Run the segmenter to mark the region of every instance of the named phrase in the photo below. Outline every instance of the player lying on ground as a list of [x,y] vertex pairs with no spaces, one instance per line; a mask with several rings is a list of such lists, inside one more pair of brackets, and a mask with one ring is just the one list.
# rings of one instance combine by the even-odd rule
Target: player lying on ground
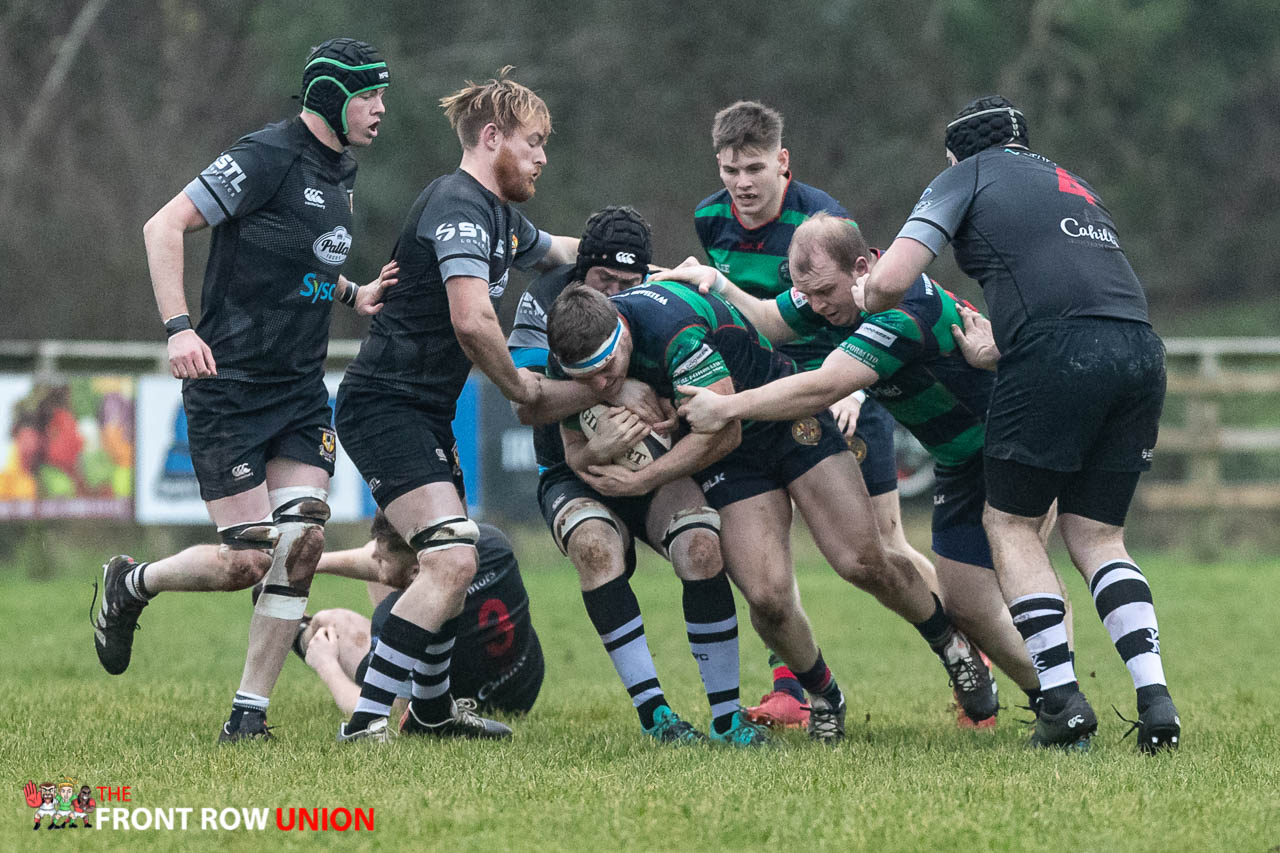
[[[965,362],[950,328],[961,321],[956,298],[926,276],[920,276],[896,310],[869,316],[860,309],[854,287],[855,278],[873,268],[879,253],[868,248],[857,225],[821,213],[798,227],[788,253],[793,288],[772,300],[755,299],[707,266],[682,266],[664,275],[717,293],[737,307],[772,341],[787,341],[803,334],[824,343],[829,353],[820,368],[734,394],[722,395],[696,388],[676,388],[689,396],[679,410],[694,430],[715,432],[732,419],[790,420],[864,388],[918,438],[935,459],[936,481],[933,516],[933,544],[944,601],[953,619],[1028,695],[1031,708],[1039,708],[1040,694],[1037,674],[1001,596],[981,520],[985,490],[982,461],[983,423],[994,376]],[[994,706],[990,718],[965,718],[973,725],[995,724]]]
[[[479,569],[468,590],[458,625],[450,680],[459,702],[483,713],[494,711],[515,714],[529,712],[542,686],[545,662],[537,635],[531,623],[529,602],[511,544],[498,528],[481,522],[477,550]],[[344,716],[352,714],[360,696],[359,684],[369,664],[371,650],[391,610],[419,570],[415,553],[379,511],[371,524],[372,539],[362,548],[324,553],[316,572],[337,575],[367,582],[374,607],[372,619],[348,609],[327,609],[303,618],[292,649],[324,680]],[[404,701],[410,696],[410,684],[404,681],[395,692]]]
[[[698,486],[687,477],[665,484],[649,495],[604,496],[577,477],[565,456],[609,461],[625,453],[665,417],[651,388],[633,379],[622,383],[614,402],[637,400],[641,416],[620,405],[604,414],[598,409],[600,431],[587,441],[580,430],[570,430],[562,441],[558,422],[602,401],[598,390],[577,382],[544,380],[538,404],[515,407],[522,421],[535,424],[534,443],[539,469],[538,501],[557,546],[569,557],[578,572],[585,608],[639,716],[643,731],[661,742],[678,744],[705,739],[704,734],[671,710],[649,650],[639,604],[628,581],[635,568],[635,539],[641,539],[671,563],[683,586],[682,604],[691,650],[698,665],[712,712],[711,739],[745,747],[763,742],[763,733],[743,719],[739,711],[739,668],[736,611],[732,591],[721,561],[718,513],[706,506]],[[575,280],[608,296],[641,282],[651,259],[651,234],[645,219],[630,207],[608,207],[591,215],[579,245],[577,262],[549,271],[533,281],[521,299],[508,343],[516,366],[545,376],[548,368],[547,313],[559,294]]]
[[[989,671],[907,559],[889,557],[882,548],[857,464],[828,411],[791,422],[732,421],[716,432],[685,434],[671,450],[637,472],[615,464],[585,466],[576,471],[594,489],[606,495],[643,495],[672,480],[695,475],[709,503],[721,513],[723,551],[727,569],[749,603],[753,624],[767,644],[782,657],[812,697],[809,733],[815,739],[831,742],[844,738],[845,699],[814,640],[798,595],[789,546],[793,499],[821,550],[836,571],[912,623],[939,656],[971,715],[980,720],[994,713]],[[729,303],[675,282],[634,287],[610,299],[587,287],[569,287],[558,297],[548,320],[549,348],[567,374],[606,393],[629,377],[647,382],[662,397],[672,397],[676,386],[701,386],[722,394],[762,385],[795,372],[792,360],[773,351],[768,341]]]
[[[385,287],[395,281],[391,264],[376,283],[360,287],[339,274],[351,248],[352,198],[356,164],[346,146],[368,146],[377,135],[389,73],[378,52],[364,42],[334,38],[313,50],[303,70],[302,114],[241,138],[159,211],[143,229],[156,299],[167,331],[171,372],[181,379],[194,468],[201,494],[223,544],[195,546],[168,558],[139,564],[125,554],[112,558],[103,569],[102,604],[95,621],[95,648],[106,671],[121,674],[129,665],[134,631],[141,611],[157,593],[174,590],[241,590],[266,581],[251,619],[245,667],[219,742],[268,737],[266,709],[306,602],[314,568],[322,550],[336,443],[323,373],[332,303],[339,300],[367,315],[378,312]],[[213,225],[198,328],[191,327],[183,291],[183,235]]]
[[[755,101],[739,101],[716,113],[710,136],[723,189],[701,201],[694,212],[694,225],[709,262],[753,297],[772,299],[791,287],[785,275],[787,250],[796,226],[819,211],[846,218],[850,215],[838,200],[822,190],[794,179],[792,154],[783,145],[783,118],[777,111]],[[930,561],[907,542],[901,519],[892,417],[875,400],[865,401],[862,394],[852,394],[830,405],[833,417],[855,455],[875,513],[876,525],[886,550],[905,555],[934,591],[938,590],[935,570]],[[748,714],[754,720],[772,725],[806,726],[808,715],[803,689],[773,652],[769,662],[774,674],[773,688]],[[818,368],[830,350],[808,335],[775,347],[793,359],[800,371]]]

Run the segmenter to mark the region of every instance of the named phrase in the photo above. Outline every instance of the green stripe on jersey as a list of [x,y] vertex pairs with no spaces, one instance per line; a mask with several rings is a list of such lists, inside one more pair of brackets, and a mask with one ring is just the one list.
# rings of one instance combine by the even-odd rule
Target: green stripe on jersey
[[713,247],[707,250],[708,256],[717,269],[723,272],[733,283],[751,295],[761,298],[772,298],[788,289],[789,285],[781,281],[779,274],[779,267],[785,257],[781,256],[721,249]]

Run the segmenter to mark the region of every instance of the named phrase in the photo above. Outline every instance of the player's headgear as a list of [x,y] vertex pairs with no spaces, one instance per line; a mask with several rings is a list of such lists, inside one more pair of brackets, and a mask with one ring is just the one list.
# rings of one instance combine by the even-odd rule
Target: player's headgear
[[377,50],[365,42],[347,38],[339,38],[326,41],[314,48],[308,57],[303,71],[301,98],[304,110],[320,116],[345,146],[348,142],[347,133],[346,107],[353,96],[362,92],[389,86],[389,68]]
[[646,274],[652,256],[650,227],[644,218],[631,206],[608,206],[596,212],[588,219],[579,245],[574,277],[581,280],[592,267],[601,266]]
[[945,146],[956,157],[957,161],[962,161],[989,147],[1014,143],[1029,147],[1029,136],[1027,122],[1022,112],[1006,99],[1000,96],[986,96],[978,98],[966,105],[946,127]]

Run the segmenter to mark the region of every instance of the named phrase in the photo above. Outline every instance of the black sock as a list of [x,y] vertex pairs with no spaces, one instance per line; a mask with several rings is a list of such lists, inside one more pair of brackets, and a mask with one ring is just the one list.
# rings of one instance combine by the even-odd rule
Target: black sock
[[934,651],[937,654],[941,655],[953,636],[955,631],[954,626],[950,618],[946,613],[938,596],[934,593],[932,597],[936,607],[933,612],[926,620],[913,625]]
[[1009,610],[1016,628],[1022,637],[1038,674],[1042,693],[1044,711],[1055,714],[1064,707],[1067,701],[1079,688],[1075,675],[1065,629],[1065,600],[1058,594],[1038,593],[1019,597],[1009,604]]
[[362,730],[375,720],[389,715],[391,706],[397,695],[397,691],[380,686],[370,679],[370,672],[379,674],[381,683],[393,682],[400,685],[410,679],[413,663],[417,662],[430,641],[431,632],[392,613],[388,615],[372,654],[361,687],[361,694],[354,713],[347,724],[346,731],[353,732]]
[[843,694],[835,678],[826,664],[820,649],[818,656],[813,666],[804,672],[796,671],[795,676],[800,683],[811,696],[819,696],[826,700],[834,707],[839,705],[843,700]]
[[690,648],[697,663],[712,713],[712,726],[717,733],[729,731],[740,700],[738,630],[733,592],[726,573],[722,571],[713,578],[683,582],[682,602]]
[[803,703],[805,699],[804,689],[791,670],[777,654],[770,649],[768,664],[772,671],[773,681],[773,691],[787,693]]
[[658,708],[667,704],[645,636],[643,621],[638,602],[626,577],[622,576],[591,590],[583,591],[582,596],[590,619],[636,709],[643,727],[649,730],[654,724],[653,717]]
[[437,632],[423,630],[426,642],[412,671],[411,679],[412,685],[410,707],[419,721],[429,724],[442,722],[452,715],[453,708],[450,677],[452,652],[455,641],[457,622],[455,618],[445,622]]

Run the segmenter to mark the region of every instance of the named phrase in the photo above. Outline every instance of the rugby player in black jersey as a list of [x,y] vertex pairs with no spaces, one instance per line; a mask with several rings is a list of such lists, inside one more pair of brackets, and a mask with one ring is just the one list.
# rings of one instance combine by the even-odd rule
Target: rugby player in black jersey
[[[853,286],[857,276],[874,268],[879,253],[867,246],[858,227],[845,220],[818,213],[797,228],[788,253],[794,287],[772,299],[756,299],[706,267],[683,267],[673,271],[692,284],[715,292],[739,308],[771,341],[784,342],[799,335],[827,349],[827,356],[818,369],[786,377],[760,387],[726,395],[691,388],[679,412],[696,431],[715,431],[731,419],[787,420],[802,416],[863,388],[914,434],[936,461],[932,539],[946,609],[955,621],[1028,694],[1029,706],[1036,709],[1041,698],[1037,673],[1010,618],[994,574],[990,548],[981,523],[985,493],[982,462],[983,424],[995,376],[964,361],[951,330],[965,304],[924,274],[918,278],[897,309],[872,315],[861,312]],[[990,717],[975,719],[961,706],[958,720],[962,727],[994,727],[996,704],[989,703]]]
[[[738,101],[715,114],[711,134],[717,167],[724,188],[700,202],[694,212],[695,229],[710,264],[752,296],[770,299],[790,289],[786,255],[795,229],[810,216],[822,212],[852,220],[844,207],[830,194],[793,178],[791,154],[783,145],[783,116],[777,111],[755,101]],[[930,560],[910,545],[904,534],[899,497],[893,418],[874,400],[859,391],[835,402],[829,407],[857,459],[875,514],[877,528],[885,548],[907,556],[935,592],[939,589],[935,569]],[[808,714],[803,690],[787,667],[772,652],[773,688],[748,713],[752,719],[772,725],[805,726]],[[778,350],[792,357],[801,371],[817,369],[830,350],[806,335],[779,345]]]
[[[458,624],[451,679],[458,697],[482,712],[495,711],[512,714],[529,712],[541,688],[545,666],[539,639],[531,623],[529,601],[510,542],[497,527],[480,523],[477,547],[479,569],[468,589]],[[316,573],[338,575],[367,582],[375,609],[371,619],[346,608],[321,610],[301,622],[293,648],[322,678],[345,716],[353,712],[360,693],[359,682],[367,668],[372,643],[380,633],[388,615],[418,570],[415,553],[379,511],[371,524],[372,539],[362,548],[324,553]],[[410,684],[402,683],[396,695],[407,700]]]
[[[196,546],[166,559],[141,564],[121,554],[104,566],[102,604],[95,621],[95,646],[104,669],[115,675],[127,669],[139,613],[157,593],[168,590],[237,590],[265,583],[253,612],[245,670],[219,741],[270,737],[265,718],[269,697],[305,607],[312,574],[323,547],[328,488],[336,447],[323,371],[332,302],[341,301],[368,315],[378,312],[384,288],[395,281],[390,264],[376,282],[360,287],[339,274],[351,248],[352,198],[356,165],[346,146],[368,146],[378,134],[389,77],[387,65],[370,44],[335,38],[312,50],[303,69],[301,114],[241,138],[148,221],[143,231],[156,300],[169,337],[168,350],[171,373],[182,380],[194,472],[223,544]],[[192,328],[182,286],[184,234],[208,226],[214,227],[203,289],[200,322]]]
[[[688,433],[652,463],[634,472],[615,464],[583,464],[569,458],[579,476],[603,495],[645,495],[666,482],[693,475],[722,520],[724,561],[731,576],[748,600],[753,624],[767,644],[781,656],[810,695],[809,734],[815,741],[834,742],[844,738],[845,698],[817,646],[799,599],[788,543],[794,499],[820,549],[841,576],[865,590],[914,625],[948,669],[964,702],[994,703],[989,672],[909,560],[883,551],[858,467],[828,410],[786,423],[732,421],[714,433]],[[660,397],[677,398],[676,386],[703,386],[720,393],[756,387],[794,372],[794,362],[773,349],[739,311],[716,295],[704,296],[684,284],[652,281],[609,298],[587,287],[569,287],[557,300],[548,319],[549,348],[566,374],[607,394],[629,376],[651,384]],[[969,676],[956,679],[959,668]]]
[[[1079,688],[1064,629],[1064,606],[1038,526],[1055,499],[1059,502],[1059,528],[1074,564],[1089,584],[1099,614],[1132,678],[1137,694],[1139,748],[1145,752],[1178,747],[1181,721],[1167,689],[1151,588],[1124,545],[1124,521],[1141,472],[1149,468],[1165,391],[1164,348],[1149,322],[1145,294],[1122,249],[1115,223],[1095,189],[1076,175],[1030,149],[1026,116],[1005,99],[994,95],[970,102],[946,128],[948,167],[925,190],[893,244],[861,283],[868,311],[889,310],[949,241],[959,267],[982,285],[990,316],[991,346],[968,345],[967,354],[986,354],[985,366],[998,366],[984,446],[987,494],[984,518],[1003,595],[1038,670],[1043,697],[1032,745],[1086,748],[1098,718]],[[970,314],[965,325],[976,333],[979,323]]]
[[[520,300],[508,345],[517,367],[561,379],[544,381],[542,395],[537,405],[516,407],[521,420],[535,425],[534,441],[539,470],[538,501],[553,538],[577,569],[586,611],[638,713],[643,730],[660,742],[682,744],[707,738],[670,708],[650,653],[640,606],[628,581],[635,567],[635,539],[640,539],[671,562],[683,586],[682,602],[686,631],[712,711],[711,740],[739,746],[755,746],[765,741],[764,733],[745,719],[739,708],[739,668],[736,609],[721,557],[718,513],[706,506],[697,484],[687,476],[666,484],[649,494],[623,497],[603,495],[576,476],[566,454],[610,461],[625,452],[665,418],[650,387],[637,380],[625,380],[611,400],[617,406],[600,419],[599,430],[588,442],[580,430],[569,430],[562,439],[559,423],[602,401],[597,389],[565,379],[555,363],[548,364],[547,315],[559,294],[576,281],[609,296],[642,282],[651,260],[651,234],[646,220],[630,207],[608,207],[589,217],[575,262],[548,272],[533,281]],[[635,412],[628,408],[628,398],[641,401]]]
[[456,447],[451,426],[459,396],[473,363],[514,403],[537,403],[541,378],[515,369],[495,312],[512,266],[549,268],[575,259],[578,239],[554,236],[535,228],[512,203],[529,200],[547,158],[544,149],[552,126],[547,105],[531,90],[509,78],[504,68],[494,80],[468,85],[440,102],[463,147],[460,168],[425,187],[408,213],[393,252],[400,278],[347,370],[338,393],[336,423],[344,445],[391,523],[417,553],[419,572],[389,613],[361,685],[361,695],[351,719],[339,731],[338,740],[385,739],[394,686],[412,677],[412,697],[400,732],[455,737],[502,738],[511,730],[452,702],[449,674],[455,622],[476,569],[477,529],[456,492]]

